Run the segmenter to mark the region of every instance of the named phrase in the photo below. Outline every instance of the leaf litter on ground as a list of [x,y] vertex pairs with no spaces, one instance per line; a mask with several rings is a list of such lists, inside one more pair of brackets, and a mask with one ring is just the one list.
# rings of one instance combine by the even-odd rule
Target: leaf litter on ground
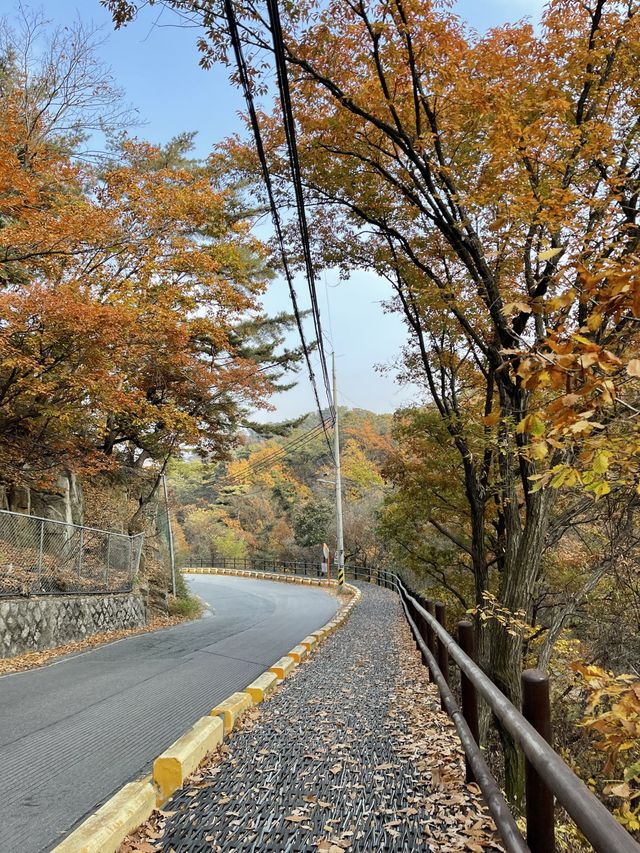
[[[464,756],[452,722],[441,709],[438,691],[429,679],[395,599],[391,599],[395,609],[385,650],[394,645],[389,667],[388,701],[383,724],[370,713],[374,702],[362,699],[380,668],[366,630],[355,631],[351,622],[325,644],[318,655],[300,665],[283,687],[246,717],[225,746],[225,752],[213,754],[179,793],[123,844],[119,853],[169,852],[181,846],[206,842],[212,851],[225,853],[237,844],[254,844],[257,852],[266,814],[273,827],[269,842],[283,844],[295,834],[297,849],[315,849],[320,853],[369,853],[372,821],[384,835],[384,850],[393,851],[409,827],[421,848],[442,853],[498,853],[503,850],[477,786],[465,783]],[[295,778],[287,769],[298,754]],[[357,654],[349,654],[349,642],[356,647]],[[363,741],[367,741],[365,753],[359,752]]]

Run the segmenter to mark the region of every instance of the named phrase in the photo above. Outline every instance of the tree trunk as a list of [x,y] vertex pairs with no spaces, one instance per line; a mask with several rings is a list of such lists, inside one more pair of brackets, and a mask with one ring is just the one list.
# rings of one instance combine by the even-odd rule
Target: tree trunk
[[[507,547],[499,597],[500,604],[513,614],[520,610],[530,614],[539,577],[542,555],[550,511],[555,495],[552,489],[548,488],[528,496],[524,525],[520,528],[520,521],[514,513],[509,513],[506,534]],[[522,704],[520,676],[523,665],[523,647],[521,634],[512,635],[499,622],[493,621],[490,633],[490,673],[494,682],[516,708],[520,709]],[[509,734],[498,726],[504,751],[505,773],[505,789],[508,800],[518,808],[522,805],[524,789],[524,764],[521,752]]]

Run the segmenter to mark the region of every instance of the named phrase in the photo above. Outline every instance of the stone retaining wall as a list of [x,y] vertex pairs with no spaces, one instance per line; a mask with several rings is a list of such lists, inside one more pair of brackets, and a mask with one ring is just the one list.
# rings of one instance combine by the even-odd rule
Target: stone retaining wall
[[8,658],[20,654],[59,646],[84,639],[96,633],[144,626],[146,622],[146,609],[142,596],[134,593],[123,594],[82,596],[48,596],[0,600],[0,658]]

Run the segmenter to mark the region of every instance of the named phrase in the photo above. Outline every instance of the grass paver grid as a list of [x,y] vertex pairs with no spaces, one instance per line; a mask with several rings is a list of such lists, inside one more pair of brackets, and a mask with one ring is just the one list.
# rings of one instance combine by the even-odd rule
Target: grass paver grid
[[[207,766],[163,807],[164,832],[145,834],[145,848],[182,853],[254,851],[258,853],[308,851],[328,852],[444,850],[442,839],[458,837],[453,828],[461,823],[490,825],[479,809],[477,796],[472,795],[456,769],[453,784],[440,792],[441,776],[425,772],[424,707],[420,709],[419,753],[406,747],[412,741],[411,692],[404,683],[404,709],[398,707],[398,682],[411,644],[396,596],[383,589],[362,584],[363,596],[348,622],[264,704],[231,739],[222,760]],[[454,730],[442,731],[442,724],[433,742],[436,751],[453,753],[456,767],[461,763]],[[459,841],[445,847],[452,850],[500,850],[498,846]],[[422,695],[431,689],[422,684]],[[430,701],[437,714],[434,695]]]

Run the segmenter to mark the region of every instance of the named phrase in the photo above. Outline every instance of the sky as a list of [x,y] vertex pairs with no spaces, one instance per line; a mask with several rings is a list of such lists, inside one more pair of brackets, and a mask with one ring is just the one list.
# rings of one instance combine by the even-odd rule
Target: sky
[[[197,30],[177,26],[171,13],[156,6],[143,9],[136,22],[114,32],[107,11],[95,0],[49,0],[44,4],[23,0],[25,6],[43,9],[53,25],[65,25],[77,18],[102,28],[99,56],[111,68],[117,85],[124,90],[126,100],[138,111],[141,123],[135,134],[156,143],[163,143],[184,131],[197,131],[196,150],[202,157],[229,134],[244,131],[239,115],[244,106],[241,93],[229,83],[226,69],[217,66],[205,72],[198,67]],[[407,335],[400,316],[384,312],[382,304],[390,295],[389,285],[364,271],[343,282],[331,270],[319,278],[318,289],[322,326],[335,348],[338,378],[338,397],[340,404],[365,408],[377,412],[388,412],[421,399],[417,388],[398,384],[393,368]],[[457,14],[479,31],[525,17],[538,20],[543,0],[461,0],[453,5]],[[262,420],[284,420],[314,409],[312,392],[305,374],[301,373],[296,388],[273,397],[274,412],[261,414]],[[272,283],[264,301],[268,311],[290,310],[287,286],[279,277]],[[13,0],[1,0],[0,9],[10,20],[17,7]],[[306,283],[298,279],[296,287],[301,305],[305,305]]]

